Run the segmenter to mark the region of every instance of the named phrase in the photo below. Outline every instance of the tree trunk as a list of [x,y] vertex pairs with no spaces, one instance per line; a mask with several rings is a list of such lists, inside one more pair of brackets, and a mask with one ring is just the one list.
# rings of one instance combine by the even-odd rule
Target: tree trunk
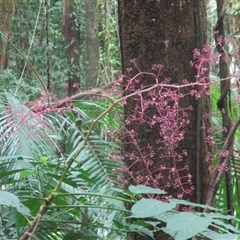
[[0,0],[0,31],[3,33],[4,37],[0,36],[0,70],[4,68],[6,63],[6,56],[7,42],[6,38],[7,40],[9,36],[10,27],[14,10],[15,7],[14,0]]
[[85,0],[85,34],[86,56],[86,86],[87,90],[89,88],[96,87],[97,82],[98,78],[99,62],[99,49],[98,28],[98,0]]
[[[206,130],[209,125],[209,119],[204,117],[209,114],[209,98],[203,94],[199,100],[189,94],[178,102],[179,106],[177,112],[184,118],[180,109],[188,109],[191,104],[193,111],[186,110],[188,116],[184,119],[190,122],[180,131],[181,120],[176,118],[177,126],[173,127],[175,123],[170,121],[171,113],[175,114],[173,101],[166,102],[170,110],[163,106],[162,97],[156,96],[155,100],[147,94],[135,99],[128,99],[124,107],[126,135],[123,142],[126,156],[128,179],[128,184],[143,184],[164,189],[169,196],[178,197],[201,203],[205,203],[209,179],[208,166],[206,159],[210,147],[205,144]],[[127,71],[131,66],[130,59],[136,59],[137,67],[143,71],[151,69],[154,64],[163,64],[159,78],[161,82],[166,78],[170,78],[172,83],[180,85],[185,78],[190,82],[195,82],[196,71],[190,66],[190,62],[193,58],[193,48],[202,48],[205,37],[206,24],[205,1],[162,0],[158,1],[142,0],[131,1],[127,0],[119,0],[119,21],[123,74],[132,77],[139,71]],[[135,88],[154,84],[157,80],[142,75],[135,84]],[[170,136],[177,138],[185,132],[183,139],[170,146]],[[160,232],[155,235],[155,239],[170,239],[164,233]],[[129,238],[141,240],[149,238],[134,233]],[[143,103],[147,104],[147,100],[152,101],[150,105],[142,115]],[[161,122],[153,123],[152,119],[157,119],[161,117]],[[169,124],[168,135],[162,133]],[[185,89],[180,92],[185,94],[192,89]],[[158,112],[158,107],[166,110]],[[127,86],[127,77],[123,85]],[[140,119],[139,121],[134,121],[134,117]],[[178,130],[179,136],[173,133]],[[132,91],[125,88],[128,93]],[[163,115],[170,116],[165,119]],[[159,92],[162,96],[165,92]],[[206,128],[202,129],[203,124]]]
[[67,45],[66,50],[66,55],[69,65],[69,69],[68,90],[68,96],[72,95],[78,91],[77,84],[79,87],[80,83],[79,71],[80,59],[80,35],[78,27],[76,21],[76,19],[74,11],[74,0],[63,0],[63,7],[62,26],[61,26],[65,39]]

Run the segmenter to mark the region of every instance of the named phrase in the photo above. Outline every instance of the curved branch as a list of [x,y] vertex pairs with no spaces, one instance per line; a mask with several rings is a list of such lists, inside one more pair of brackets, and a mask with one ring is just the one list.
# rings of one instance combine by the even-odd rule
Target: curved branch
[[22,57],[31,69],[33,71],[37,78],[45,93],[46,95],[48,92],[43,82],[43,81],[37,71],[33,66],[26,56],[8,39],[6,38],[4,34],[0,31],[1,36],[16,50]]
[[[210,185],[210,189],[208,193],[207,202],[206,200],[206,205],[211,206],[213,206],[215,197],[220,183],[223,176],[225,172],[224,170],[220,170],[216,167],[213,173],[213,177]],[[234,123],[230,129],[221,151],[223,153],[230,149],[232,144],[233,144],[234,136],[238,127],[240,124],[240,116],[239,116],[235,123]],[[220,156],[219,161],[218,159],[217,165],[221,165],[228,166],[229,160],[230,162],[230,157],[228,156]],[[208,209],[205,209],[204,212],[208,212]]]

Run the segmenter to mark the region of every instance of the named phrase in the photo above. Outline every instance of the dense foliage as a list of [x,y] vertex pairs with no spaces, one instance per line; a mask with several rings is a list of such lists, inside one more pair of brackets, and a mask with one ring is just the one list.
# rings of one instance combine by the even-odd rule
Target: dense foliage
[[[210,94],[213,108],[211,117],[213,128],[209,129],[208,144],[212,146],[211,164],[218,172],[231,169],[233,190],[231,199],[235,210],[233,216],[226,212],[229,198],[225,178],[221,181],[216,198],[216,208],[183,200],[181,195],[177,200],[167,194],[167,187],[163,190],[150,179],[144,179],[145,184],[141,185],[142,179],[138,181],[138,173],[132,173],[130,168],[126,167],[121,141],[125,136],[123,106],[128,98],[140,98],[142,93],[148,93],[154,98],[158,98],[162,92],[162,105],[158,108],[169,118],[148,119],[140,118],[139,111],[133,116],[124,117],[129,121],[159,121],[165,131],[175,130],[167,141],[177,146],[184,136],[184,125],[180,128],[182,136],[176,136],[179,130],[179,122],[175,121],[176,114],[181,114],[181,120],[188,124],[186,112],[190,109],[176,109],[174,103],[185,96],[178,94],[180,88],[191,86],[193,90],[185,94],[198,98],[202,91],[195,90],[194,86],[186,81],[181,85],[172,85],[169,79],[159,83],[157,72],[161,71],[162,65],[155,66],[145,72],[138,69],[137,77],[128,79],[129,87],[123,98],[122,84],[124,76],[120,74],[114,84],[112,79],[117,77],[120,67],[117,25],[116,1],[99,1],[99,14],[100,66],[98,84],[101,87],[88,90],[82,89],[76,95],[67,97],[65,85],[68,77],[68,65],[64,51],[66,47],[61,31],[60,18],[62,11],[62,1],[51,1],[48,10],[42,1],[23,1],[16,5],[8,47],[8,64],[0,73],[0,190],[0,236],[1,240],[18,239],[45,239],[49,240],[90,239],[128,239],[128,233],[135,232],[154,238],[154,233],[161,230],[177,240],[187,239],[196,236],[206,237],[206,239],[240,239],[238,195],[239,191],[240,161],[240,131],[236,128],[230,167],[217,165],[220,157],[224,157],[222,133],[222,118],[217,108],[217,100],[220,96],[218,70],[217,64],[220,57],[212,40],[207,46],[209,58],[195,49],[192,66],[202,71],[204,66],[203,61],[209,65],[211,81],[210,85],[199,79],[195,86],[200,86]],[[85,31],[82,1],[76,1],[76,14],[80,33],[81,51],[80,74],[81,81],[85,76],[84,66],[85,46],[83,35]],[[233,122],[238,127],[239,118],[239,106],[238,87],[234,82],[229,103]],[[227,48],[233,78],[237,78],[239,71],[237,65],[237,43],[230,37]],[[49,52],[51,82],[53,91],[51,96],[43,91],[41,84],[46,85],[46,48]],[[138,77],[145,74],[156,80],[156,84],[141,89],[135,89],[134,84]],[[49,32],[50,42],[46,45],[45,20],[44,9],[50,12]],[[239,3],[228,9],[229,17],[239,17]],[[209,1],[209,22],[215,22],[213,1]],[[129,176],[136,180],[137,186],[129,185]],[[155,103],[143,100],[144,107],[151,107]],[[140,149],[136,156],[138,157],[144,152]],[[172,125],[167,125],[172,116]],[[169,175],[176,169],[170,168]],[[186,182],[190,185],[191,176]],[[178,187],[182,179],[174,187]],[[185,153],[180,153],[183,159]]]

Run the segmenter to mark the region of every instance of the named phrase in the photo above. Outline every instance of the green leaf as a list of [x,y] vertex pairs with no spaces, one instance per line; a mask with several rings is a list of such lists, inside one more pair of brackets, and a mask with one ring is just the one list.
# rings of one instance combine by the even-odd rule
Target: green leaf
[[89,183],[90,183],[94,184],[95,182],[91,179],[89,178],[87,172],[82,169],[79,169],[78,172],[80,173],[76,176]]
[[36,175],[40,173],[37,171],[25,170],[20,173],[20,178],[22,178],[26,177],[30,175]]
[[148,229],[149,228],[144,228],[144,227],[133,224],[129,227],[132,229],[135,231],[136,231],[152,238],[153,239],[155,239],[154,236],[153,232]]
[[69,239],[81,240],[83,237],[83,235],[78,233],[71,232],[69,233],[68,234],[64,236],[63,240],[71,240]]
[[139,221],[134,221],[134,224],[137,225],[145,227],[152,226],[156,227],[156,226],[160,224],[162,222],[156,221],[141,221],[137,220]]
[[121,221],[113,220],[114,225],[120,230],[123,229],[125,229],[125,225],[123,225],[123,223]]
[[218,210],[218,209],[213,207],[202,204],[198,204],[193,202],[185,201],[187,200],[175,199],[170,199],[169,201],[176,204],[177,205],[181,205],[179,204],[189,206],[199,207],[204,209],[207,208],[211,210]]
[[170,235],[176,239],[186,239],[190,238],[207,229],[207,227],[211,224],[212,220],[213,219],[202,216],[199,216],[198,214],[187,212],[183,212],[176,214],[167,222],[166,229],[170,230],[174,233]]
[[177,213],[172,211],[170,212],[166,212],[159,215],[155,217],[157,219],[161,221],[166,223],[167,222],[168,222],[170,218],[173,218],[171,217]]
[[0,179],[7,176],[10,176],[16,173],[21,172],[24,170],[22,169],[15,169],[17,170],[12,170],[1,172],[0,173]]
[[131,185],[130,185],[128,189],[133,193],[138,194],[166,194],[166,192],[160,189],[153,188],[148,186],[142,185],[135,186]]
[[[71,179],[65,178],[64,177],[63,182],[74,188],[76,188],[77,187],[76,182],[72,181]],[[56,174],[46,173],[46,176],[50,176],[57,180],[58,182],[61,178],[61,176]]]
[[40,158],[40,162],[42,162],[46,167],[48,162],[48,157],[46,156],[41,156]]
[[209,239],[214,240],[240,240],[240,235],[230,234],[220,234],[215,232],[211,230],[207,230],[201,233],[201,234]]
[[30,216],[30,210],[25,206],[21,203],[20,202],[19,198],[13,194],[9,192],[5,191],[0,191],[0,205],[4,205],[10,207],[15,207],[19,213],[23,213],[21,214]]
[[30,209],[26,207],[26,206],[21,203],[19,203],[19,204],[16,208],[18,212],[24,215],[31,216]]
[[233,233],[238,233],[238,234],[240,233],[238,229],[236,229],[233,225],[229,224],[227,224],[223,221],[218,219],[213,219],[213,223],[217,225],[221,226],[228,230],[229,230]]
[[20,203],[20,201],[18,197],[11,193],[6,191],[0,191],[0,205],[3,205],[11,207],[17,207]]
[[147,199],[143,198],[132,206],[131,210],[132,214],[130,217],[137,218],[142,218],[153,217],[173,209],[175,206],[175,204],[170,202],[169,203],[165,202],[162,202],[158,200],[152,199]]
[[63,139],[61,136],[57,135],[48,135],[48,137],[55,140],[62,141]]

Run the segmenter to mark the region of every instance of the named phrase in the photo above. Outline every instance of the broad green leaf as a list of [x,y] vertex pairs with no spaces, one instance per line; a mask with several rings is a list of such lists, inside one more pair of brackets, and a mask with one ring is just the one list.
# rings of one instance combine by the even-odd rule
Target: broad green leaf
[[19,198],[13,194],[9,192],[5,191],[0,191],[0,205],[3,205],[11,207],[15,207],[19,213],[23,213],[21,214],[26,215],[30,216],[30,210],[20,202]]
[[132,195],[130,191],[128,190],[120,189],[122,188],[111,187],[110,189],[114,191],[114,192],[121,193],[122,194],[130,197]]
[[155,239],[154,236],[153,232],[151,231],[147,228],[142,228],[142,227],[138,229],[138,231],[146,235],[147,236],[152,237],[150,238]]
[[153,226],[155,227],[161,223],[160,221],[141,221],[137,220],[139,221],[134,221],[134,224],[137,225],[144,227]]
[[202,216],[199,216],[198,214],[187,212],[181,212],[177,214],[175,214],[172,218],[171,217],[167,223],[166,228],[174,232],[174,235],[172,235],[176,240],[179,239],[186,239],[190,238],[207,229],[207,227],[211,224],[212,220],[213,219]]
[[24,215],[31,216],[31,214],[29,208],[28,208],[24,205],[21,203],[19,203],[19,204],[16,208],[18,212]]
[[[165,227],[164,227],[160,229],[162,230],[162,231],[171,236],[176,240],[176,239],[174,236],[176,235],[176,231],[175,231],[171,229],[169,229]],[[177,240],[185,240],[187,239],[183,236],[178,236],[178,239]]]
[[130,217],[138,218],[142,218],[153,217],[173,209],[175,206],[176,205],[170,202],[169,203],[165,202],[162,202],[158,200],[154,199],[147,199],[143,198],[133,205],[131,209],[132,214]]
[[223,221],[218,219],[214,219],[213,222],[213,223],[217,225],[222,226],[226,229],[230,230],[232,233],[238,233],[239,235],[240,231],[233,226],[234,225],[228,224],[227,224]]
[[150,229],[137,225],[133,224],[129,226],[131,227],[130,228],[133,230],[143,234],[152,238],[153,239],[155,239],[154,236],[153,232],[149,230]]
[[202,209],[207,208],[211,210],[218,210],[218,209],[213,207],[202,204],[194,203],[195,202],[190,202],[185,200],[177,199],[170,199],[169,201],[176,204],[177,205],[181,205],[179,204],[184,205],[197,207],[204,208]]
[[148,186],[142,185],[135,186],[131,185],[130,185],[128,189],[133,193],[138,194],[166,194],[166,192],[160,189],[153,188]]
[[201,213],[203,214],[207,217],[213,218],[216,219],[222,219],[231,220],[238,221],[239,223],[240,219],[233,217],[235,216],[220,214],[222,213]]
[[20,202],[19,198],[13,194],[9,192],[5,191],[0,191],[0,205],[11,206],[11,207],[15,207],[19,206]]
[[110,204],[108,205],[113,205],[120,209],[125,209],[125,205],[123,201],[121,201],[114,199],[108,198],[110,199],[105,200]]
[[201,234],[209,239],[214,240],[240,240],[240,235],[230,234],[220,234],[211,230],[207,230],[201,233]]
[[166,212],[161,214],[157,216],[155,216],[155,218],[161,221],[166,223],[167,222],[168,222],[171,217],[176,214],[178,214],[176,212],[172,211],[168,212]]

